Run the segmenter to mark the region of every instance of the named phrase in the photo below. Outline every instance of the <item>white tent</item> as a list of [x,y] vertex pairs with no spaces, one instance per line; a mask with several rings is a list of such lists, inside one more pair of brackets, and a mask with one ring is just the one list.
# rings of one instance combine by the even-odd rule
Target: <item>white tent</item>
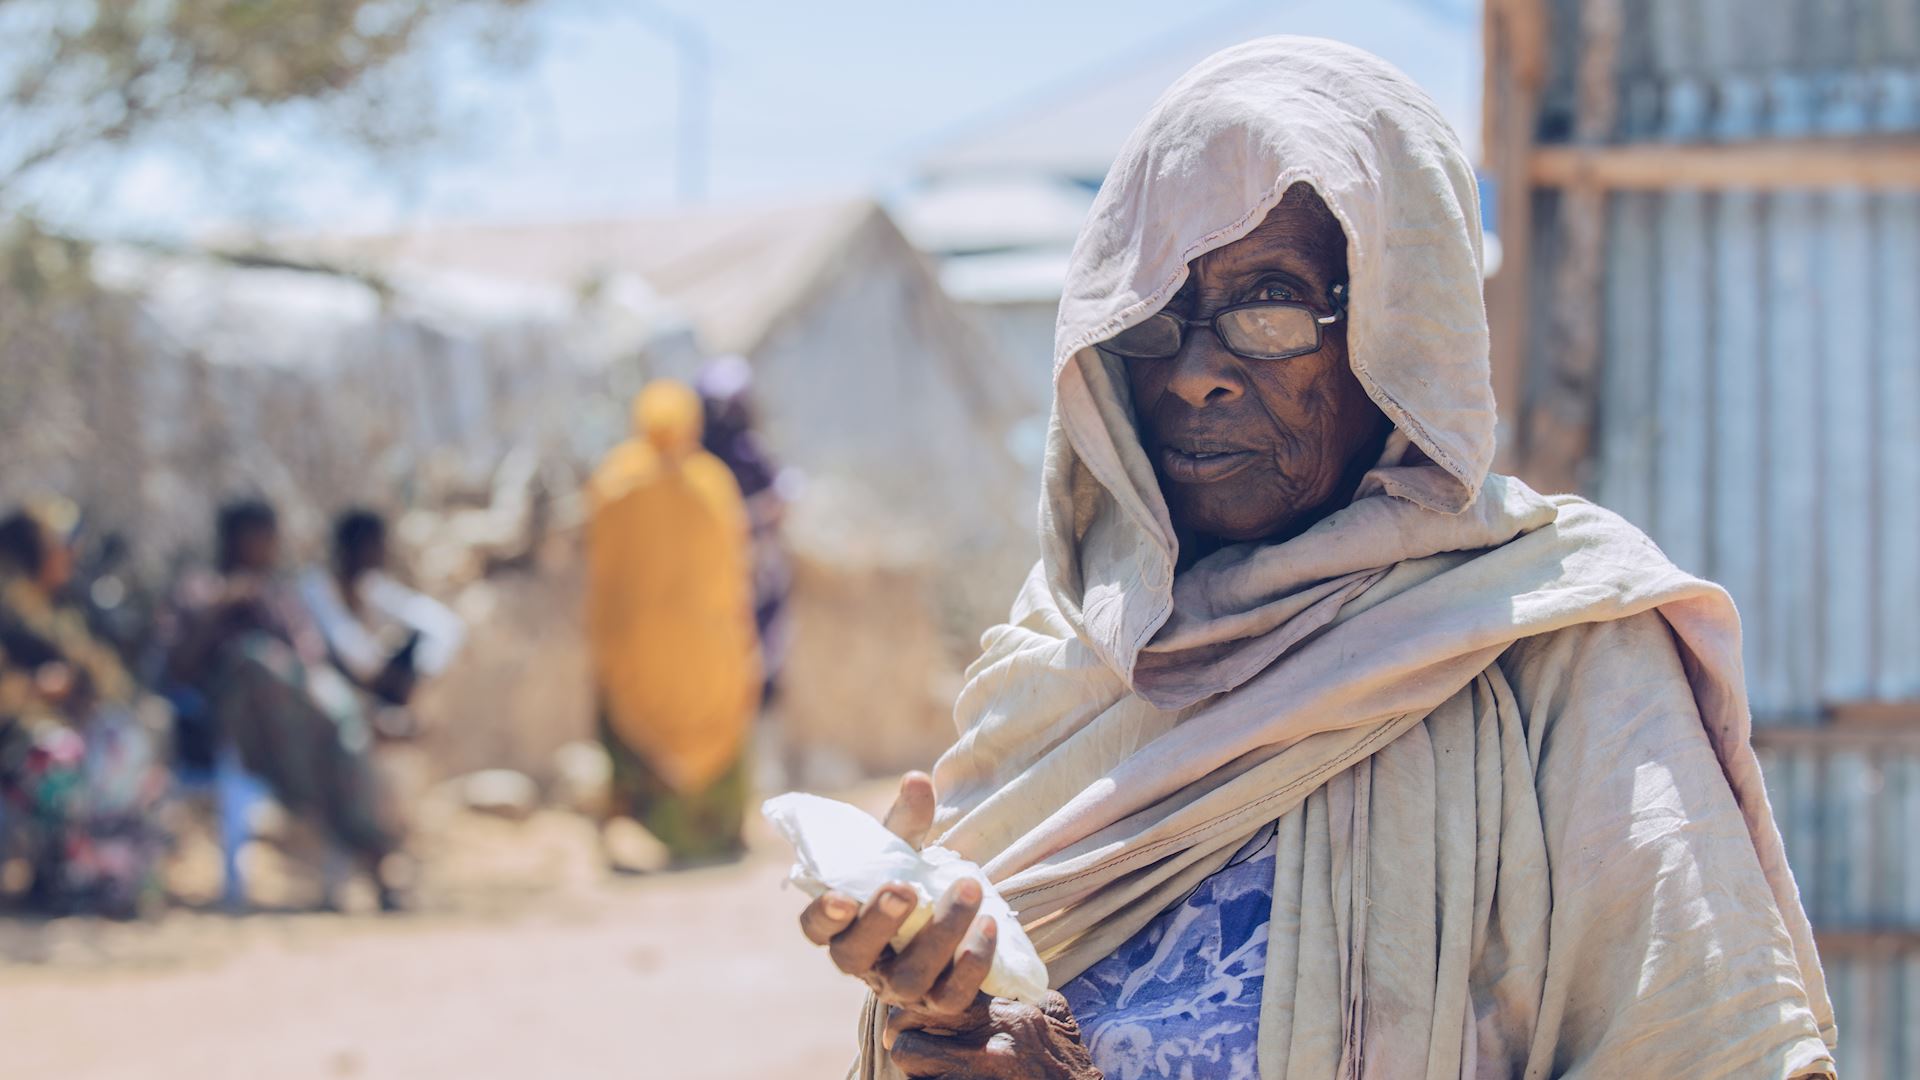
[[[449,269],[587,294],[613,281],[637,278],[689,319],[703,352],[743,354],[752,362],[766,436],[779,454],[820,481],[842,486],[870,508],[861,525],[879,530],[967,528],[985,518],[1027,520],[1032,500],[1004,444],[1009,426],[1038,407],[1008,376],[993,342],[951,305],[928,266],[879,207],[866,199],[800,205],[702,210],[652,217],[539,225],[434,227],[391,236],[325,240],[321,247],[383,268]],[[691,375],[685,367],[668,365],[656,374]]]
[[[763,431],[777,457],[805,473],[804,493],[790,510],[785,531],[796,558],[794,649],[789,661],[783,722],[799,743],[833,746],[864,768],[890,769],[925,760],[948,742],[952,684],[977,649],[978,632],[999,617],[1032,558],[1033,475],[1009,453],[1009,435],[1040,406],[1005,369],[995,343],[946,296],[932,269],[879,206],[866,199],[804,205],[704,210],[655,217],[521,226],[442,226],[394,236],[324,239],[319,247],[381,267],[450,269],[592,294],[621,279],[639,279],[688,317],[705,352],[742,354],[751,362]],[[690,375],[686,365],[660,364],[654,374]]]

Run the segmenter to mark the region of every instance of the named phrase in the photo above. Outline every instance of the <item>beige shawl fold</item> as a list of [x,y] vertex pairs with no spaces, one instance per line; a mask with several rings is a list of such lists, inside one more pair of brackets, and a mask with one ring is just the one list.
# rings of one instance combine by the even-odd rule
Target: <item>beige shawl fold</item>
[[[1818,961],[1751,751],[1736,613],[1723,590],[1678,571],[1640,532],[1606,510],[1487,473],[1494,443],[1474,177],[1455,139],[1422,93],[1378,58],[1326,41],[1272,37],[1227,50],[1185,75],[1151,111],[1116,163],[1075,252],[1056,337],[1056,391],[1041,517],[1042,555],[1003,625],[990,629],[955,710],[961,736],[936,766],[936,841],[982,864],[1019,912],[1058,986],[1107,955],[1271,821],[1281,830],[1258,1053],[1263,1078],[1827,1075],[1835,1029]],[[1164,305],[1195,255],[1245,235],[1295,182],[1311,182],[1345,226],[1352,286],[1349,345],[1354,371],[1397,432],[1352,504],[1286,543],[1232,545],[1178,572],[1169,515],[1134,429],[1123,371],[1094,345]],[[892,1076],[870,1002],[855,1076]]]

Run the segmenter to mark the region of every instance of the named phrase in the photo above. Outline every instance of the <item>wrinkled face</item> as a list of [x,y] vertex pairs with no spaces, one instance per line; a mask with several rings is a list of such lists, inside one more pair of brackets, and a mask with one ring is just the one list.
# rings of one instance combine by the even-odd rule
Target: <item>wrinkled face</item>
[[1186,283],[1166,309],[1192,321],[1178,353],[1168,359],[1125,359],[1142,443],[1153,462],[1175,525],[1185,538],[1214,542],[1288,538],[1348,502],[1360,477],[1380,454],[1391,424],[1368,397],[1349,367],[1345,319],[1323,327],[1320,350],[1282,360],[1247,359],[1232,353],[1203,321],[1224,307],[1259,300],[1303,300],[1320,315],[1333,314],[1332,288],[1347,279],[1344,233],[1312,188],[1297,183],[1251,234],[1192,261]]

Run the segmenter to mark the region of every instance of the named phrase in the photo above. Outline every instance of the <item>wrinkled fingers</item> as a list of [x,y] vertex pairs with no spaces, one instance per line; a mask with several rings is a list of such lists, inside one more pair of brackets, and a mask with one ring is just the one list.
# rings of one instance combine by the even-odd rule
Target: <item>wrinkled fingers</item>
[[841,971],[870,980],[875,974],[874,970],[893,936],[897,933],[917,904],[917,896],[910,886],[895,881],[885,886],[863,907],[851,926],[833,938],[828,946],[830,957]]
[[841,892],[828,892],[813,900],[801,913],[800,923],[803,933],[812,944],[827,946],[832,939],[850,927],[859,910],[858,900]]
[[887,829],[916,849],[921,847],[933,823],[936,802],[932,780],[928,774],[918,771],[910,771],[902,776],[897,796],[883,822]]
[[896,1003],[911,1004],[920,1002],[953,962],[956,952],[978,913],[983,893],[977,881],[962,879],[950,887],[935,903],[931,919],[899,954],[886,963],[881,972],[887,997]]
[[940,977],[926,996],[925,1005],[929,1011],[938,1014],[959,1014],[974,1006],[979,999],[982,984],[990,969],[997,942],[997,924],[987,916],[978,915],[945,974]]
[[984,1046],[979,1038],[970,1033],[956,1036],[934,1034],[924,1030],[905,1030],[898,1035],[890,1052],[893,1063],[909,1078],[941,1078],[977,1080],[995,1080],[1000,1074],[998,1056]]

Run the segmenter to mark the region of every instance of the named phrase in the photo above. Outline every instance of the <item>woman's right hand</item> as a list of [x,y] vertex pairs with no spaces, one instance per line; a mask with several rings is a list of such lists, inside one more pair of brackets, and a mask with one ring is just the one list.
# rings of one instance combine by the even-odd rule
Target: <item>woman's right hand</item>
[[[811,942],[825,946],[839,969],[868,983],[883,1005],[935,1016],[957,1016],[968,1011],[991,963],[997,928],[991,919],[978,915],[982,892],[977,882],[963,878],[936,901],[931,919],[897,955],[888,945],[918,903],[913,887],[900,882],[888,883],[863,905],[857,898],[831,891],[812,901],[800,916],[802,930]],[[899,793],[885,820],[886,828],[917,849],[932,826],[935,803],[931,779],[925,773],[911,772],[902,777]]]

